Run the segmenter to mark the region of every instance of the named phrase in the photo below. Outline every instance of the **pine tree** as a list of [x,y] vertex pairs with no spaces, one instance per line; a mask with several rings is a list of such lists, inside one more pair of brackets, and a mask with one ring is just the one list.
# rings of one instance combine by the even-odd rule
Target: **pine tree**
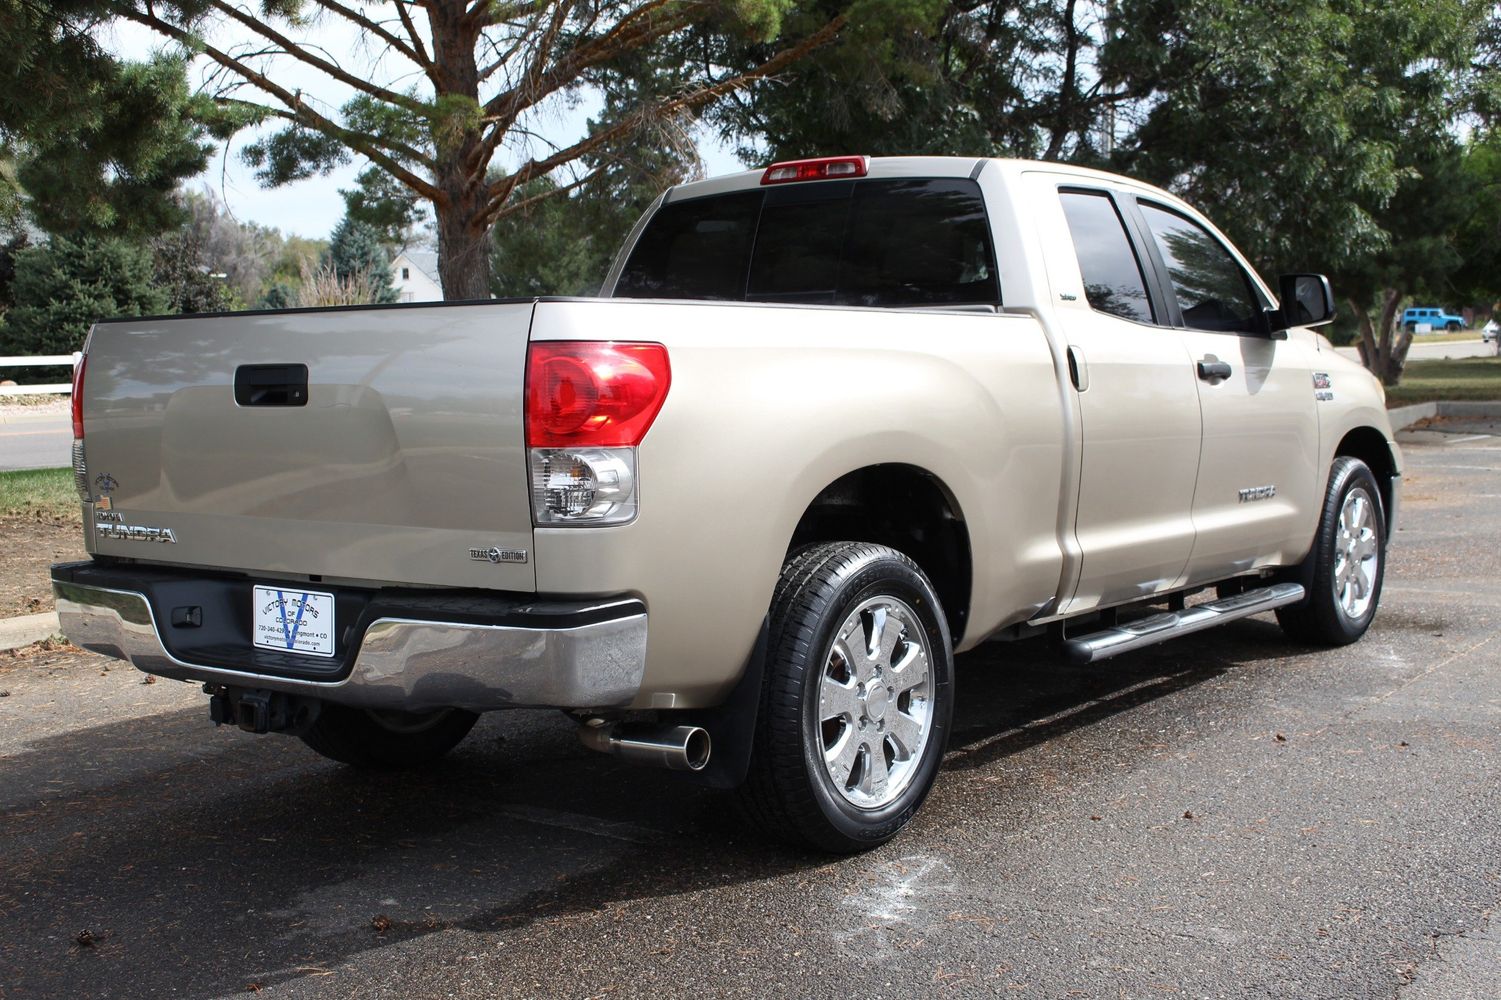
[[[92,324],[100,318],[161,313],[167,310],[170,302],[153,274],[152,257],[147,248],[115,238],[82,238],[71,240],[54,237],[48,244],[21,250],[15,255],[14,304],[0,323],[0,355],[58,355],[79,351]],[[67,370],[37,369],[13,370],[7,375],[20,381],[67,381]]]
[[375,297],[371,301],[380,304],[396,302],[399,295],[391,283],[390,258],[373,226],[346,216],[335,229],[323,263],[331,267],[334,274],[341,282],[367,282]]

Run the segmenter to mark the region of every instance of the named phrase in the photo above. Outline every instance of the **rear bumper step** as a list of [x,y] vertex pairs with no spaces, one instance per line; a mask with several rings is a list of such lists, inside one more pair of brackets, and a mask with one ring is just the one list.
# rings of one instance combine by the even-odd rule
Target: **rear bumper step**
[[1063,651],[1072,662],[1086,664],[1301,601],[1305,595],[1304,586],[1293,583],[1279,583],[1215,601],[1175,611],[1167,612],[1063,641]]

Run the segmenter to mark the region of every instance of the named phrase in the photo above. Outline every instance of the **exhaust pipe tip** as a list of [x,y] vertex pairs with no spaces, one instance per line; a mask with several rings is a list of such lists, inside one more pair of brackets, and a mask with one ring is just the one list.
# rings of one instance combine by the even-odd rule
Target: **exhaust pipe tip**
[[590,720],[579,729],[580,740],[591,749],[616,756],[630,763],[682,771],[701,771],[708,764],[712,751],[712,742],[709,732],[702,727],[687,725],[666,726],[617,723],[606,723],[601,720]]

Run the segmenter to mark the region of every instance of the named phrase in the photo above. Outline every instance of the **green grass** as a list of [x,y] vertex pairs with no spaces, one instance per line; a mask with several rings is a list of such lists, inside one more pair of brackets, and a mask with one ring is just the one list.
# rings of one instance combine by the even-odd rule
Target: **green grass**
[[6,472],[0,473],[0,514],[78,519],[80,511],[78,495],[75,488],[71,468]]
[[1472,341],[1481,339],[1481,333],[1478,329],[1453,332],[1441,332],[1426,334],[1415,334],[1412,342],[1425,344]]
[[1501,357],[1479,357],[1475,358],[1412,361],[1407,364],[1400,385],[1387,388],[1387,406],[1392,407],[1431,401],[1460,400],[1501,401]]

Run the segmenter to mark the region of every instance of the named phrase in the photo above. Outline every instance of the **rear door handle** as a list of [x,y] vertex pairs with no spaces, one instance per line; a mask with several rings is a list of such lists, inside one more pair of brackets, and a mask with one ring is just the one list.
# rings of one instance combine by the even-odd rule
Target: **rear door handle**
[[1210,381],[1228,379],[1232,373],[1232,366],[1227,362],[1206,360],[1197,361],[1197,370],[1198,376],[1201,380]]

